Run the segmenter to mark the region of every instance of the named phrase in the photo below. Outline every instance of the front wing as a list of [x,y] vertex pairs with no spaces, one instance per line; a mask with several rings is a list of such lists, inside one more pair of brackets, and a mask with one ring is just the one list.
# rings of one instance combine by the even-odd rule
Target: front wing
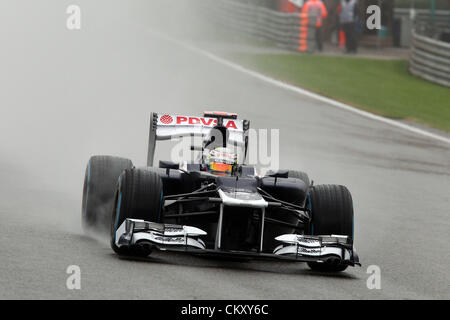
[[153,249],[167,251],[184,252],[194,254],[217,255],[240,258],[284,260],[310,262],[314,261],[319,262],[323,262],[332,261],[352,266],[360,265],[358,256],[354,250],[351,240],[346,236],[335,235],[323,236],[309,236],[294,234],[286,234],[274,238],[281,243],[272,253],[266,253],[260,252],[217,249],[207,249],[205,244],[199,237],[206,236],[206,232],[196,227],[148,222],[143,220],[133,219],[126,219],[117,230],[115,236],[115,244],[119,247],[128,247],[149,246]]

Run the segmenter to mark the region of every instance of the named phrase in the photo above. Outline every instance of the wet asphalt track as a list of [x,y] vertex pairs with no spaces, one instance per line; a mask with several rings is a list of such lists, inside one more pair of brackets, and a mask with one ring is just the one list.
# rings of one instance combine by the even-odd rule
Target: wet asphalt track
[[[107,10],[87,1],[81,1],[84,17],[82,31],[70,32],[65,29],[65,1],[9,1],[0,5],[0,33],[2,39],[0,85],[0,247],[0,298],[68,298],[229,299],[428,298],[450,298],[449,249],[450,146],[349,113],[263,83],[150,35],[145,28],[147,5],[137,1],[125,9],[114,1]],[[81,189],[86,161],[93,154],[112,154],[130,157],[138,166],[145,163],[149,111],[197,115],[209,107],[237,112],[243,118],[251,119],[253,128],[281,128],[281,167],[307,170],[315,183],[338,183],[347,185],[352,192],[355,206],[356,244],[363,266],[337,275],[325,275],[311,272],[305,264],[265,262],[228,262],[171,254],[158,254],[146,260],[121,259],[115,256],[104,239],[83,235],[80,226]],[[82,273],[82,290],[66,290],[66,268],[70,265],[79,265]],[[380,266],[382,274],[382,290],[368,290],[366,268],[373,264]]]

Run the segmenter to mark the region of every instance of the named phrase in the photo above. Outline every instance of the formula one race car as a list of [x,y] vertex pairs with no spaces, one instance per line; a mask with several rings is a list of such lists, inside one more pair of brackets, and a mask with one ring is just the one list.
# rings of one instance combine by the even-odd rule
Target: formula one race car
[[[85,229],[110,228],[111,247],[118,255],[148,256],[153,250],[182,252],[214,256],[218,255],[236,259],[280,259],[306,262],[314,270],[335,272],[344,270],[349,266],[361,265],[353,246],[353,208],[351,195],[346,187],[338,185],[312,185],[306,173],[292,170],[269,171],[267,175],[260,177],[255,172],[255,167],[245,164],[249,142],[249,120],[237,120],[237,114],[219,112],[205,112],[203,117],[179,116],[151,113],[147,167],[137,168],[127,159],[110,156],[92,156],[88,163],[85,176],[82,209],[82,221]],[[156,141],[197,136],[202,144],[190,146],[190,150],[199,153],[198,161],[178,163],[160,160],[158,168],[153,166]]]

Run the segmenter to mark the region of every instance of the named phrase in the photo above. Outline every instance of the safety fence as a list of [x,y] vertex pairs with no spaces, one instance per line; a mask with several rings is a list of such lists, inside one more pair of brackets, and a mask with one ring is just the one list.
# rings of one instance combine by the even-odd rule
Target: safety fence
[[400,44],[403,47],[410,47],[413,40],[411,30],[415,29],[422,35],[435,35],[445,30],[450,30],[450,11],[446,10],[436,10],[433,15],[430,10],[418,9],[414,11],[414,15],[412,17],[410,9],[396,8],[394,11],[394,18],[401,21]]
[[[423,25],[425,24],[432,25],[438,29],[445,29],[450,27],[450,11],[444,10],[436,10],[433,15],[430,10],[420,9],[415,10],[414,19],[415,23]],[[410,9],[395,8],[394,13],[394,17],[397,18],[405,17],[406,18],[411,19],[411,14]]]
[[413,31],[412,36],[413,39],[410,58],[409,69],[412,74],[425,79],[445,86],[450,87],[450,43],[440,41],[421,35],[417,31]]
[[211,22],[224,29],[241,35],[252,37],[258,40],[264,40],[269,41],[282,48],[303,52],[312,52],[316,50],[315,32],[316,16],[313,16],[301,13],[286,13],[280,12],[252,4],[229,0],[199,0],[201,13]]

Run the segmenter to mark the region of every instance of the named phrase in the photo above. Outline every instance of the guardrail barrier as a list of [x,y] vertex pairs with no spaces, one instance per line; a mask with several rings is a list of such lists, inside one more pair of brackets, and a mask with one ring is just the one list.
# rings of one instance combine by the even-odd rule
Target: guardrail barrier
[[303,52],[312,52],[316,50],[315,32],[316,16],[309,15],[301,13],[288,13],[280,12],[256,5],[230,0],[200,0],[200,10],[204,11],[204,16],[217,25],[242,35],[253,37],[259,40],[267,40],[283,48]]
[[412,43],[409,67],[411,73],[417,76],[425,79],[445,86],[450,87],[450,43],[436,40],[419,34],[415,31],[412,32]]

